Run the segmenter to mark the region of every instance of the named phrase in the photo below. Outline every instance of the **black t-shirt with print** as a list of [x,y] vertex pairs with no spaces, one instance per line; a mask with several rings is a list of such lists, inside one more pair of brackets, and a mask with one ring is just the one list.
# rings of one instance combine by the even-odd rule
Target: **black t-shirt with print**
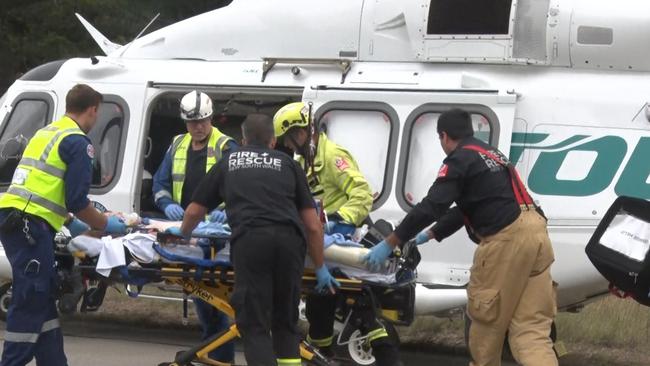
[[298,211],[315,206],[309,189],[304,171],[291,157],[284,153],[261,146],[246,145],[226,155],[214,166],[210,170],[195,191],[192,200],[210,210],[225,202],[227,209],[228,221],[233,231],[233,238],[237,237],[247,228],[271,225],[293,225],[304,236],[303,225]]

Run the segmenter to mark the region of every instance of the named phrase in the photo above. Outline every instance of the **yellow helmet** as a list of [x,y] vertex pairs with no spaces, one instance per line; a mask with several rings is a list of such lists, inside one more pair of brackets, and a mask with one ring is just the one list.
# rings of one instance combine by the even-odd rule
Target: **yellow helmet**
[[286,105],[276,112],[273,119],[275,134],[276,137],[282,137],[289,129],[296,127],[307,127],[309,124],[309,112],[307,106],[302,102],[295,102]]

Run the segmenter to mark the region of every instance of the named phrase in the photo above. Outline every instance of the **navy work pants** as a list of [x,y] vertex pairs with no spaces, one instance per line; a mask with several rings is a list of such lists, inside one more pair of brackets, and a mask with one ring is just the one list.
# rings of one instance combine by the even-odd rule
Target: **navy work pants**
[[[57,285],[53,245],[54,232],[46,222],[38,219],[30,219],[28,223],[29,233],[36,243],[29,244],[21,228],[0,232],[0,239],[12,269],[12,297],[8,312],[1,366],[24,366],[35,357],[37,365],[64,366],[68,364],[63,347],[63,338],[57,315],[55,295]],[[0,223],[4,221],[11,209],[1,209],[0,214]]]
[[235,310],[237,326],[243,340],[245,357],[248,365],[265,366],[281,364],[286,365],[300,365],[299,347],[301,336],[297,327],[299,302],[306,247],[304,239],[293,226],[279,226],[272,226],[249,228],[233,243],[232,254],[235,271],[235,287],[231,302]]

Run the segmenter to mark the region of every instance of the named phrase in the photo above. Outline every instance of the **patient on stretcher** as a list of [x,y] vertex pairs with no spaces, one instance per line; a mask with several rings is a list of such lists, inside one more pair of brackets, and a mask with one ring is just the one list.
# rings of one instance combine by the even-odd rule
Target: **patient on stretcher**
[[[193,231],[192,238],[189,243],[157,243],[156,236],[158,232],[164,232],[167,228],[180,226],[181,222],[144,219],[142,223],[138,220],[133,232],[121,237],[114,237],[106,236],[99,238],[87,233],[75,237],[68,243],[68,250],[72,253],[81,253],[89,257],[98,257],[96,271],[107,278],[113,268],[129,265],[124,248],[128,250],[132,258],[139,263],[160,263],[170,262],[169,258],[185,258],[202,259],[209,258],[210,244],[206,237],[227,239],[230,235],[230,227],[219,223],[203,222]],[[370,250],[360,244],[346,239],[341,234],[325,235],[324,242],[325,247],[324,254],[327,265],[331,268],[339,268],[347,277],[381,283],[395,283],[396,260],[389,261],[386,270],[381,273],[373,273],[368,270],[362,260],[363,256]],[[226,245],[217,252],[215,259],[224,263],[228,263],[230,249],[227,240],[223,240]],[[314,268],[310,261],[306,259],[305,268]]]

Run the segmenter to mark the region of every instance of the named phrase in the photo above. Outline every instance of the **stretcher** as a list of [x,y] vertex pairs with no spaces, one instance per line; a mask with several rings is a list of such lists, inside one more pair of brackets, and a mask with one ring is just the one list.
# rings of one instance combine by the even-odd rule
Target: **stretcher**
[[[88,256],[78,252],[72,253],[68,250],[69,241],[59,239],[56,252],[63,280],[61,301],[67,296],[75,308],[80,295],[80,283],[86,283],[90,280],[100,282],[99,290],[89,296],[83,296],[82,311],[100,306],[106,287],[118,283],[140,288],[148,284],[164,282],[181,286],[185,294],[200,298],[221,311],[233,320],[231,327],[185,351],[176,354],[174,361],[160,365],[192,365],[193,360],[209,365],[231,365],[210,359],[207,353],[240,336],[234,320],[235,312],[228,302],[234,287],[234,272],[230,262],[218,254],[227,247],[229,237],[225,235],[193,235],[193,239],[202,240],[206,254],[204,260],[183,259],[164,249],[164,247],[188,244],[184,239],[165,233],[158,233],[153,246],[159,255],[158,260],[137,262],[128,249],[124,253],[131,265],[113,269],[106,278],[97,273],[98,256]],[[414,243],[407,243],[392,259],[395,280],[390,283],[351,278],[336,269],[333,273],[341,285],[339,291],[343,300],[340,305],[346,317],[345,324],[353,324],[359,319],[354,315],[364,311],[374,311],[377,317],[392,324],[407,325],[413,321],[415,296],[415,268],[421,258]],[[301,357],[309,364],[319,366],[331,365],[330,361],[305,341],[300,344]],[[308,293],[314,289],[316,280],[313,270],[306,269],[302,281],[303,292]]]

